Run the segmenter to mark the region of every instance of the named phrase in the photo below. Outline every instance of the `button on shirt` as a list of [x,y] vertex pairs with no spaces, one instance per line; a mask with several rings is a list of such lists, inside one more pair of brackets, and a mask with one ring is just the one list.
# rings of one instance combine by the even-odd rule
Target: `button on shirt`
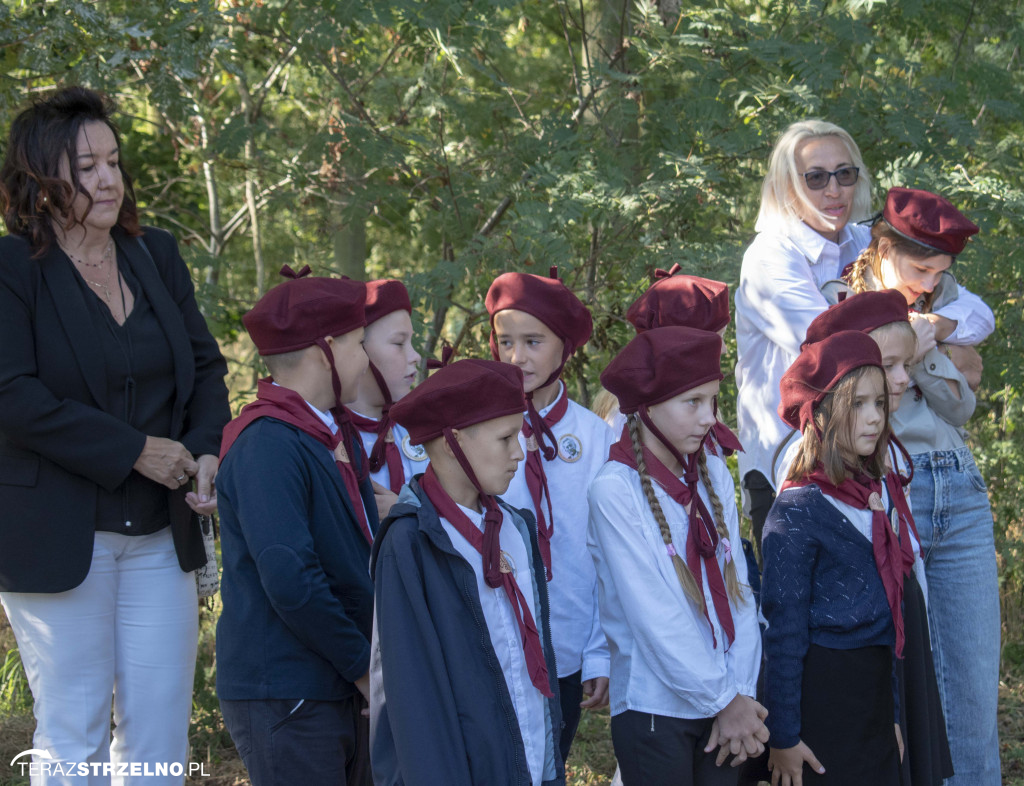
[[[761,656],[761,639],[744,560],[742,556],[733,481],[724,462],[710,455],[707,460],[710,479],[723,506],[744,603],[730,600],[736,636],[728,652],[706,577],[701,585],[718,644],[714,648],[710,628],[704,614],[685,595],[643,491],[638,472],[620,463],[609,461],[589,486],[590,524],[587,542],[597,568],[601,619],[611,651],[610,701],[612,716],[628,710],[689,719],[714,717],[738,694],[754,697]],[[684,555],[689,523],[687,512],[652,481],[654,492],[664,512],[677,552]],[[697,490],[710,510],[714,510],[702,482]],[[725,567],[724,548],[719,547],[719,568]]]
[[781,397],[779,386],[783,374],[796,358],[811,321],[828,307],[828,302],[819,290],[825,282],[839,277],[845,266],[853,262],[870,241],[870,228],[849,224],[841,231],[838,244],[828,240],[802,222],[779,223],[777,227],[759,233],[744,254],[735,301],[738,359],[735,371],[738,390],[737,410],[739,433],[745,452],[739,454],[740,476],[756,469],[770,480],[772,455],[790,430],[776,413]]
[[[533,783],[540,786],[544,779],[548,717],[545,710],[545,698],[531,682],[518,625],[511,603],[503,587],[492,588],[484,581],[482,556],[475,548],[447,519],[441,518],[441,522],[454,547],[473,569],[476,579],[477,588],[490,640],[502,670],[515,710]],[[531,548],[508,515],[502,510],[503,518],[499,542],[513,568],[513,574],[543,637],[542,620],[538,619],[538,603],[531,578]],[[483,532],[483,514],[459,505],[460,509],[477,529]]]
[[[566,412],[553,429],[557,442],[564,443],[555,459],[543,462],[554,515],[554,530],[551,542],[552,580],[548,585],[552,642],[560,679],[582,671],[582,681],[609,676],[609,655],[597,608],[597,575],[587,549],[588,506],[584,491],[606,461],[614,436],[607,424],[596,415],[570,399]],[[526,460],[520,464],[512,483],[502,498],[514,507],[530,510],[536,515],[526,478]],[[551,410],[553,404],[539,412],[542,418]],[[525,439],[520,431],[520,443],[525,455]],[[545,518],[548,514],[547,504],[542,502]]]

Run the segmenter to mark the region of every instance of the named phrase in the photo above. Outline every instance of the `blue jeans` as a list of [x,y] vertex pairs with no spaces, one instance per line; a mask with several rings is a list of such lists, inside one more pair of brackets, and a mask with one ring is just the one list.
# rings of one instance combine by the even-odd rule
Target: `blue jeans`
[[984,483],[968,447],[913,455],[914,474],[909,496],[920,537],[928,587],[928,611],[933,657],[945,716],[955,775],[945,783],[949,786],[998,786],[1001,782],[997,718],[1000,647],[1000,608],[992,515]]

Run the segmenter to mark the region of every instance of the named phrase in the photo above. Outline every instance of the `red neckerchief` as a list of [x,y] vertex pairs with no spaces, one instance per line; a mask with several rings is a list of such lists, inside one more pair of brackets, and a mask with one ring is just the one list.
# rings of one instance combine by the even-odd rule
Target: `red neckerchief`
[[[881,499],[882,480],[861,473],[856,478],[848,477],[837,486],[833,485],[820,465],[814,471],[799,481],[785,481],[780,490],[814,484],[825,494],[852,506],[872,512],[872,548],[876,566],[883,583],[896,631],[896,656],[902,659],[905,637],[902,606],[904,587],[903,579],[911,572],[914,560],[910,539],[900,535],[891,525]],[[895,472],[888,472],[885,479],[886,486],[892,498],[894,507],[903,526],[896,526],[905,533],[912,519],[899,479]]]
[[[723,574],[717,560],[717,549],[720,538],[712,517],[696,490],[699,474],[697,453],[683,458],[667,443],[646,416],[645,408],[641,408],[641,418],[651,431],[676,457],[684,466],[684,481],[677,478],[648,448],[642,447],[643,455],[649,476],[657,482],[673,500],[686,510],[692,501],[694,506],[688,511],[689,521],[685,553],[687,565],[700,585],[702,572],[707,578],[716,614],[725,634],[727,651],[735,637],[734,624]],[[608,457],[637,471],[636,460],[627,424],[618,442],[612,445]],[[712,633],[713,647],[717,648],[717,642],[706,604],[704,612]],[[673,544],[667,544],[670,558],[676,553]]]
[[[558,451],[552,451],[550,455],[544,450],[542,459],[542,436],[540,440],[534,438],[534,430],[529,416],[523,420],[522,432],[527,442],[527,452],[525,465],[527,482],[537,521],[540,553],[544,564],[548,582],[553,578],[550,541],[553,535],[554,522],[552,505],[543,464],[543,460],[552,461],[556,456]],[[566,387],[562,385],[561,393],[548,413],[542,420],[547,433],[554,433],[550,430],[562,419],[568,409],[568,399]],[[545,516],[541,502],[546,502],[548,516]]]
[[[501,570],[500,533],[503,515],[492,497],[479,496],[486,512],[483,533],[476,527],[443,488],[437,478],[431,465],[419,480],[421,488],[440,516],[447,520],[473,547],[483,558],[485,549],[489,552],[484,560],[486,583],[493,588],[502,587],[510,603],[518,624],[528,671],[533,685],[546,697],[553,698],[547,667],[538,630],[526,600],[515,578],[509,569]],[[500,579],[497,584],[492,583],[488,567],[498,566]],[[492,515],[492,511],[498,512],[496,517]]]
[[376,420],[362,415],[350,409],[349,414],[353,424],[358,430],[367,433],[376,434],[377,438],[370,453],[369,463],[371,472],[377,472],[384,466],[388,468],[390,490],[395,494],[399,493],[405,481],[404,472],[400,451],[397,445],[394,441],[393,428],[390,418],[382,414],[381,420]]
[[729,456],[738,451],[740,452],[744,450],[737,436],[730,428],[720,421],[717,422],[712,426],[704,440],[704,444],[713,455]]
[[[336,434],[312,411],[306,401],[296,391],[273,384],[271,377],[258,381],[257,400],[244,407],[240,414],[224,428],[220,456],[221,462],[236,439],[247,426],[262,417],[271,417],[298,428],[334,452],[341,443],[346,442],[344,448],[347,457],[351,457],[353,448],[351,441],[347,441],[340,423]],[[344,461],[335,459],[347,491],[361,531],[368,543],[373,543],[359,486],[359,480],[348,458]]]

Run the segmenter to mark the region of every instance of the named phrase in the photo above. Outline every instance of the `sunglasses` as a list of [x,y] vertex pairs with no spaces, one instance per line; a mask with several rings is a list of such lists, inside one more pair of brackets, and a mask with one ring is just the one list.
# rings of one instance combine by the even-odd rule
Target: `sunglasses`
[[852,186],[859,180],[859,167],[847,166],[831,172],[823,170],[816,170],[802,174],[809,189],[814,190],[821,190],[826,188],[830,179],[834,176],[839,186]]

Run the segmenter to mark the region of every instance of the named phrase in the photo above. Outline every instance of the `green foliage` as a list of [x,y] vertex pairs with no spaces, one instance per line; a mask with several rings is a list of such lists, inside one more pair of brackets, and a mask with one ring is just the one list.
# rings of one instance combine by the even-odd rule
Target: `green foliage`
[[983,348],[987,368],[972,429],[975,451],[991,489],[1005,582],[1021,585],[1022,498],[1016,480],[1024,469],[1023,262],[1016,249],[1024,224],[1024,87],[1020,50],[1024,4],[926,0],[764,0],[631,1],[394,0],[370,3],[341,0],[7,2],[0,6],[0,42],[6,67],[0,86],[0,120],[34,92],[55,83],[82,82],[111,91],[123,104],[126,153],[150,219],[176,231],[201,282],[200,299],[233,358],[234,389],[241,398],[252,387],[255,362],[240,335],[240,316],[274,279],[281,263],[368,276],[402,275],[413,291],[427,352],[444,336],[467,355],[487,351],[483,293],[496,273],[511,269],[545,272],[552,263],[594,309],[596,337],[568,372],[584,400],[595,392],[598,372],[629,334],[620,317],[655,268],[672,266],[736,283],[743,248],[752,236],[760,185],[771,144],[792,120],[819,115],[846,127],[858,142],[876,183],[875,204],[891,184],[924,187],[947,194],[983,228],[957,265],[958,277],[996,309],[997,331]]
[[27,711],[31,708],[32,702],[31,696],[18,649],[10,648],[4,654],[3,662],[0,666],[0,714],[14,714]]

